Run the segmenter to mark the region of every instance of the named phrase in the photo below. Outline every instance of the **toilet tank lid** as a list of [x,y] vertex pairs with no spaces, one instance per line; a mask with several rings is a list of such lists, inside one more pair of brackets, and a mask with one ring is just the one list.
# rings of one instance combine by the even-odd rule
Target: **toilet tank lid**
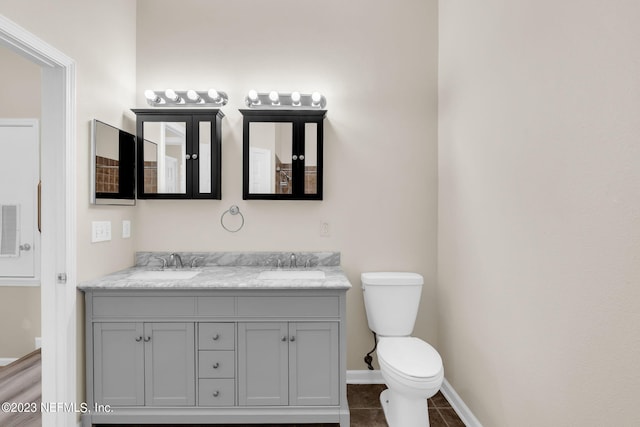
[[420,274],[408,272],[366,272],[361,274],[361,278],[363,285],[421,285],[424,283],[424,279]]

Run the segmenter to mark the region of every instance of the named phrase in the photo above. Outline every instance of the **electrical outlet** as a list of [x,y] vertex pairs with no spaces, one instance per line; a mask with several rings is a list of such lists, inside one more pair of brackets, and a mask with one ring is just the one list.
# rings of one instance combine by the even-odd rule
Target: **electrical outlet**
[[123,220],[122,223],[122,238],[130,238],[131,236],[131,221],[127,220]]
[[106,241],[111,241],[111,221],[92,221],[92,230],[91,241],[92,243]]
[[320,228],[319,235],[322,237],[328,237],[330,236],[329,227],[329,223],[324,221],[320,223]]

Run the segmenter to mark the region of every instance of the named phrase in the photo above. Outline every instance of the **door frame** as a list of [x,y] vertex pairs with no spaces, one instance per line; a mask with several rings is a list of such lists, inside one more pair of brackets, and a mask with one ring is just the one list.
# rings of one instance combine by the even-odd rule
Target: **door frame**
[[[0,14],[0,44],[42,67],[41,159],[41,177],[42,181],[41,214],[42,223],[41,245],[42,250],[41,265],[42,377],[42,401],[69,404],[77,404],[76,323],[76,159],[76,78],[75,61],[15,23]],[[46,427],[67,427],[77,424],[77,415],[72,411],[42,413],[42,424]]]

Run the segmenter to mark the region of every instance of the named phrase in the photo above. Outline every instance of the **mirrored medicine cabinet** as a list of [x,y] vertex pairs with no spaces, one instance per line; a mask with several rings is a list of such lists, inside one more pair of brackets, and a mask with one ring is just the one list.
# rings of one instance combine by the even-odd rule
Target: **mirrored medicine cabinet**
[[323,121],[326,115],[326,110],[253,110],[245,109],[240,111],[243,115],[243,199],[299,200],[322,200],[323,194]]
[[135,205],[135,166],[136,138],[132,134],[93,118],[91,122],[91,146],[90,203],[98,205]]
[[221,199],[221,121],[224,115],[219,109],[132,109],[136,115],[137,153],[137,198],[142,199]]

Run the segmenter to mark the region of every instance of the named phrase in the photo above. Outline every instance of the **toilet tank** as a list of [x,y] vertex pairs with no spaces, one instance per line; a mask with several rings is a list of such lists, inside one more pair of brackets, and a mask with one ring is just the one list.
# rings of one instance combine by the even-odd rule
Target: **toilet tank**
[[410,336],[413,330],[419,306],[421,292],[424,280],[422,276],[416,273],[402,272],[370,272],[361,274],[362,285],[365,305],[369,328],[380,336]]

